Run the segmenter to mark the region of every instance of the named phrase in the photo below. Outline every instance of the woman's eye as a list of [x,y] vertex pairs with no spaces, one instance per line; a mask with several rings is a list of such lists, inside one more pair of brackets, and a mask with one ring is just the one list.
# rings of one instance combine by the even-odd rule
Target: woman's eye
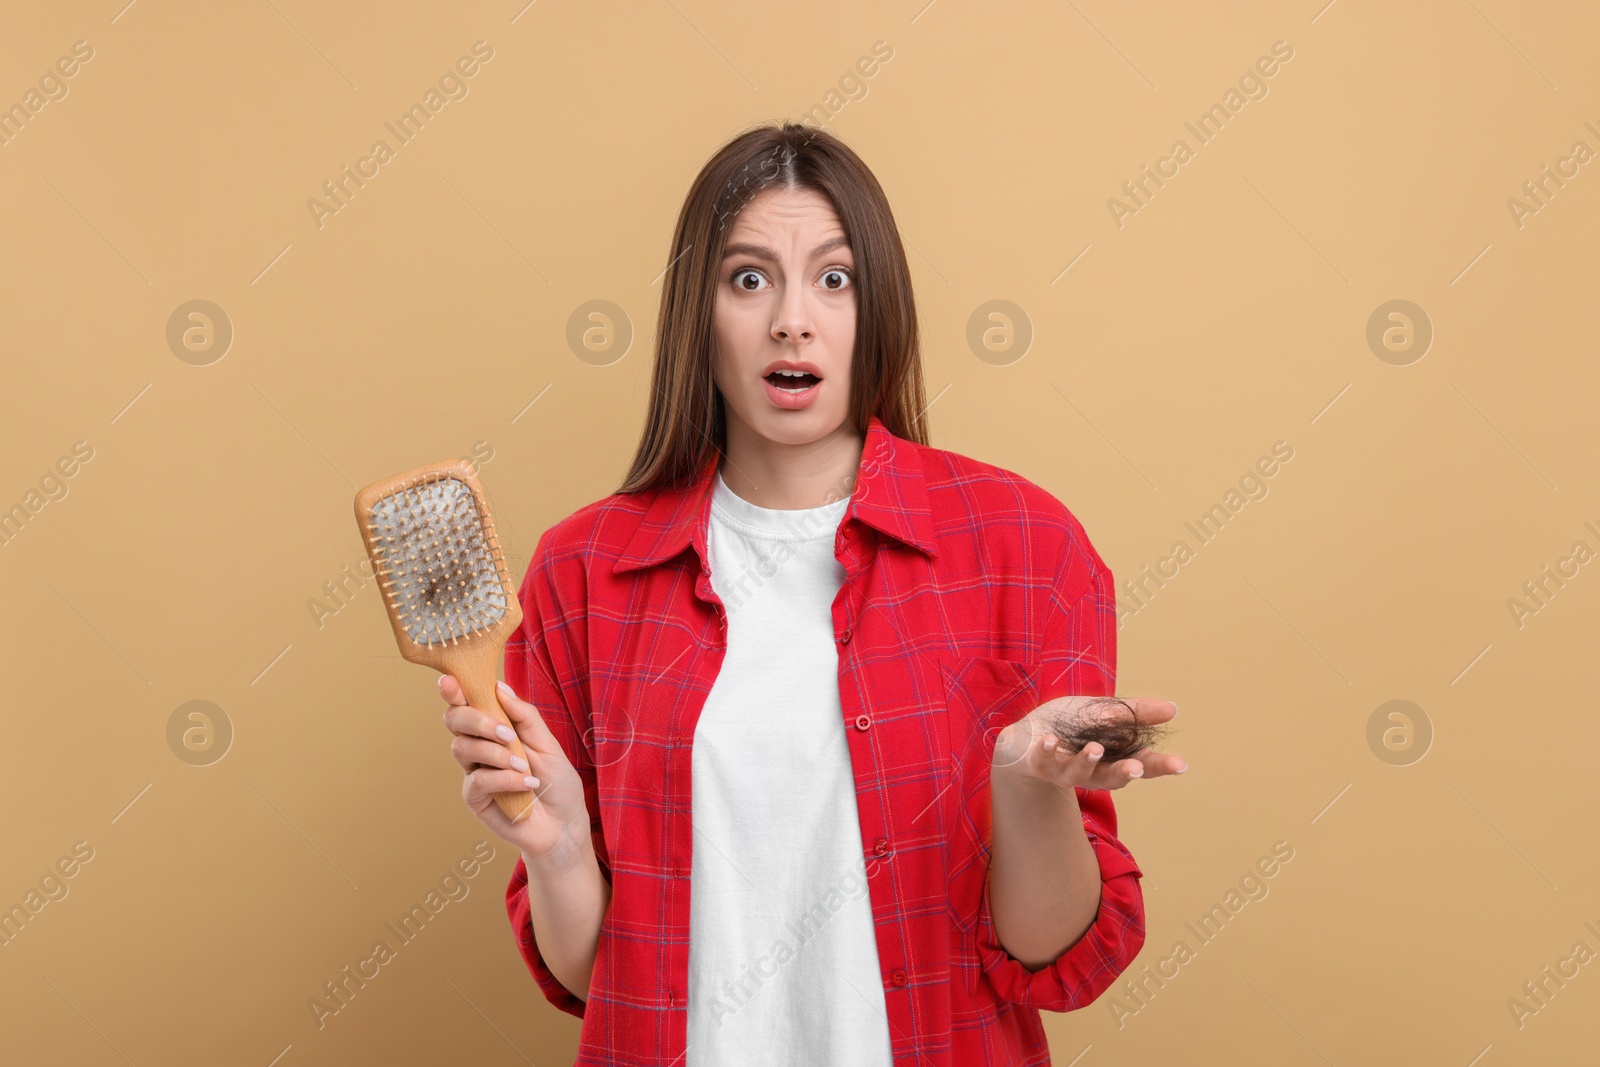
[[[728,277],[734,287],[742,291],[754,292],[770,286],[762,284],[765,280],[761,272],[754,268],[745,267],[736,269]],[[829,268],[820,276],[819,283],[825,290],[838,291],[848,288],[853,282],[853,272],[845,268]]]

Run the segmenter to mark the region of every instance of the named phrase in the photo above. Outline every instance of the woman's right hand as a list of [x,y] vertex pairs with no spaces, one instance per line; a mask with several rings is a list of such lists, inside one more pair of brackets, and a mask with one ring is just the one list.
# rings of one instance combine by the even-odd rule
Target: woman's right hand
[[[493,833],[519,848],[529,862],[577,860],[591,845],[591,824],[580,777],[535,707],[517,697],[504,682],[497,684],[500,704],[529,758],[525,767],[497,731],[505,728],[494,717],[468,705],[457,679],[443,674],[438,685],[447,705],[443,722],[454,735],[450,750],[464,771],[463,796],[467,805]],[[497,792],[530,792],[535,796],[526,818],[513,824],[493,798]]]

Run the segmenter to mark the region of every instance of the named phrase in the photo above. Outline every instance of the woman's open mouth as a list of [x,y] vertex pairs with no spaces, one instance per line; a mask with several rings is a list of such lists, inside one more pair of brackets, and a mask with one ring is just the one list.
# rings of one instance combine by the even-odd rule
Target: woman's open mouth
[[773,370],[763,377],[764,386],[769,398],[777,406],[787,409],[798,409],[808,406],[817,396],[822,381],[821,377],[812,371],[791,367],[781,367]]
[[779,370],[767,376],[767,380],[777,388],[787,391],[801,392],[822,380],[810,372]]

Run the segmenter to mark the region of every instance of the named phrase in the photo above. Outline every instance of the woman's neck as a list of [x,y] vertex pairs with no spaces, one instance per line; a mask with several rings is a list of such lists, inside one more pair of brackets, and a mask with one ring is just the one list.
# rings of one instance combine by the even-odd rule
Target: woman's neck
[[846,420],[835,432],[807,444],[785,444],[768,439],[733,419],[728,420],[726,453],[720,469],[724,481],[736,495],[757,506],[777,510],[796,510],[828,504],[852,495],[865,437]]

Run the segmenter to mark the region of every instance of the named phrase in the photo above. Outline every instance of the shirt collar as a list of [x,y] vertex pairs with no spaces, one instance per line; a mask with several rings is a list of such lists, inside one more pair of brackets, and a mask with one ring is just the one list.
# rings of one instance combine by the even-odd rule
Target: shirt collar
[[[855,519],[934,558],[938,554],[921,459],[916,443],[895,437],[875,414],[869,421],[851,500],[842,523]],[[612,567],[616,574],[652,566],[673,558],[692,545],[708,567],[707,533],[712,486],[722,453],[714,450],[696,477],[685,485],[658,490],[627,546]]]

